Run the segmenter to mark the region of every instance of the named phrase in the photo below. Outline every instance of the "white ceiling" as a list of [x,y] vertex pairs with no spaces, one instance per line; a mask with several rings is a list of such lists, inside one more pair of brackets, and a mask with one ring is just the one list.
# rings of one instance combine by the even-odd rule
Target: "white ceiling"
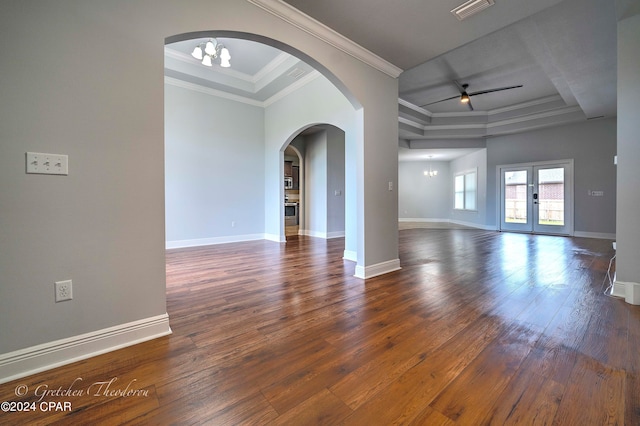
[[231,68],[222,68],[218,58],[212,67],[206,67],[190,55],[193,49],[202,42],[206,42],[210,38],[199,38],[167,44],[165,48],[165,77],[195,85],[232,96],[234,99],[252,104],[262,105],[296,83],[317,73],[306,63],[280,50],[264,44],[248,40],[228,38],[217,38],[217,41],[227,47],[231,55]]
[[[399,79],[399,139],[404,140],[399,156],[403,161],[437,154],[450,159],[480,148],[487,136],[511,133],[616,114],[616,13],[614,0],[495,0],[495,5],[463,21],[457,21],[449,11],[464,1],[456,0],[390,2],[386,0],[285,0],[291,5],[404,70]],[[199,39],[167,45],[165,71],[168,77],[228,93],[263,104],[315,72],[309,65],[279,50],[256,42],[234,39],[220,39],[231,51],[231,69],[204,67],[189,55]],[[471,97],[475,111],[471,111],[456,99],[420,107],[426,104],[459,94],[453,79],[469,85],[468,93],[507,86],[524,85],[520,88]],[[366,19],[361,14],[367,10]]]

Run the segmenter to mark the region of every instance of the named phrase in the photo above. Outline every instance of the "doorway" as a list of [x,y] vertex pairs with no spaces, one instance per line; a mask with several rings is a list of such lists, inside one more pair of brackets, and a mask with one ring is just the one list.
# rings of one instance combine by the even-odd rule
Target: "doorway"
[[546,162],[499,166],[500,182],[500,230],[505,231],[560,235],[573,235],[573,160],[559,160]]
[[304,175],[299,172],[303,169],[302,156],[299,149],[292,145],[288,145],[284,151],[284,186],[285,190],[284,197],[284,211],[285,239],[298,236],[300,228],[300,220],[302,211],[303,191],[304,185],[301,178]]

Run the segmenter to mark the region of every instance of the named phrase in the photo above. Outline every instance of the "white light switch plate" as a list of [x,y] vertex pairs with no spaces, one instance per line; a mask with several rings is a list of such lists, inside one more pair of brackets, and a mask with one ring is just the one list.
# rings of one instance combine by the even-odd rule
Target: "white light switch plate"
[[43,174],[64,175],[68,175],[68,155],[42,153],[26,152],[26,173],[31,174]]

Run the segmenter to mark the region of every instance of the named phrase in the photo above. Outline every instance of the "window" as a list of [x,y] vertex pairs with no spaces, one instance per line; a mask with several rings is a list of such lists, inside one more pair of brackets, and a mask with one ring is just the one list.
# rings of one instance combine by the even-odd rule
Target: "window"
[[454,186],[454,209],[459,210],[469,210],[474,211],[476,210],[477,186],[477,171],[473,170],[460,173],[455,175]]

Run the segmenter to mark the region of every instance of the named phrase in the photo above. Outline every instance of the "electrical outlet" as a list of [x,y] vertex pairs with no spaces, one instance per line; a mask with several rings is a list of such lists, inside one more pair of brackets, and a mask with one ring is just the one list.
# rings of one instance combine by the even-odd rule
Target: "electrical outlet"
[[68,175],[68,156],[60,154],[52,154],[28,152],[26,154],[26,173],[31,174],[43,174],[64,175]]
[[72,280],[67,280],[63,281],[55,282],[55,302],[59,302],[73,299],[72,288]]

